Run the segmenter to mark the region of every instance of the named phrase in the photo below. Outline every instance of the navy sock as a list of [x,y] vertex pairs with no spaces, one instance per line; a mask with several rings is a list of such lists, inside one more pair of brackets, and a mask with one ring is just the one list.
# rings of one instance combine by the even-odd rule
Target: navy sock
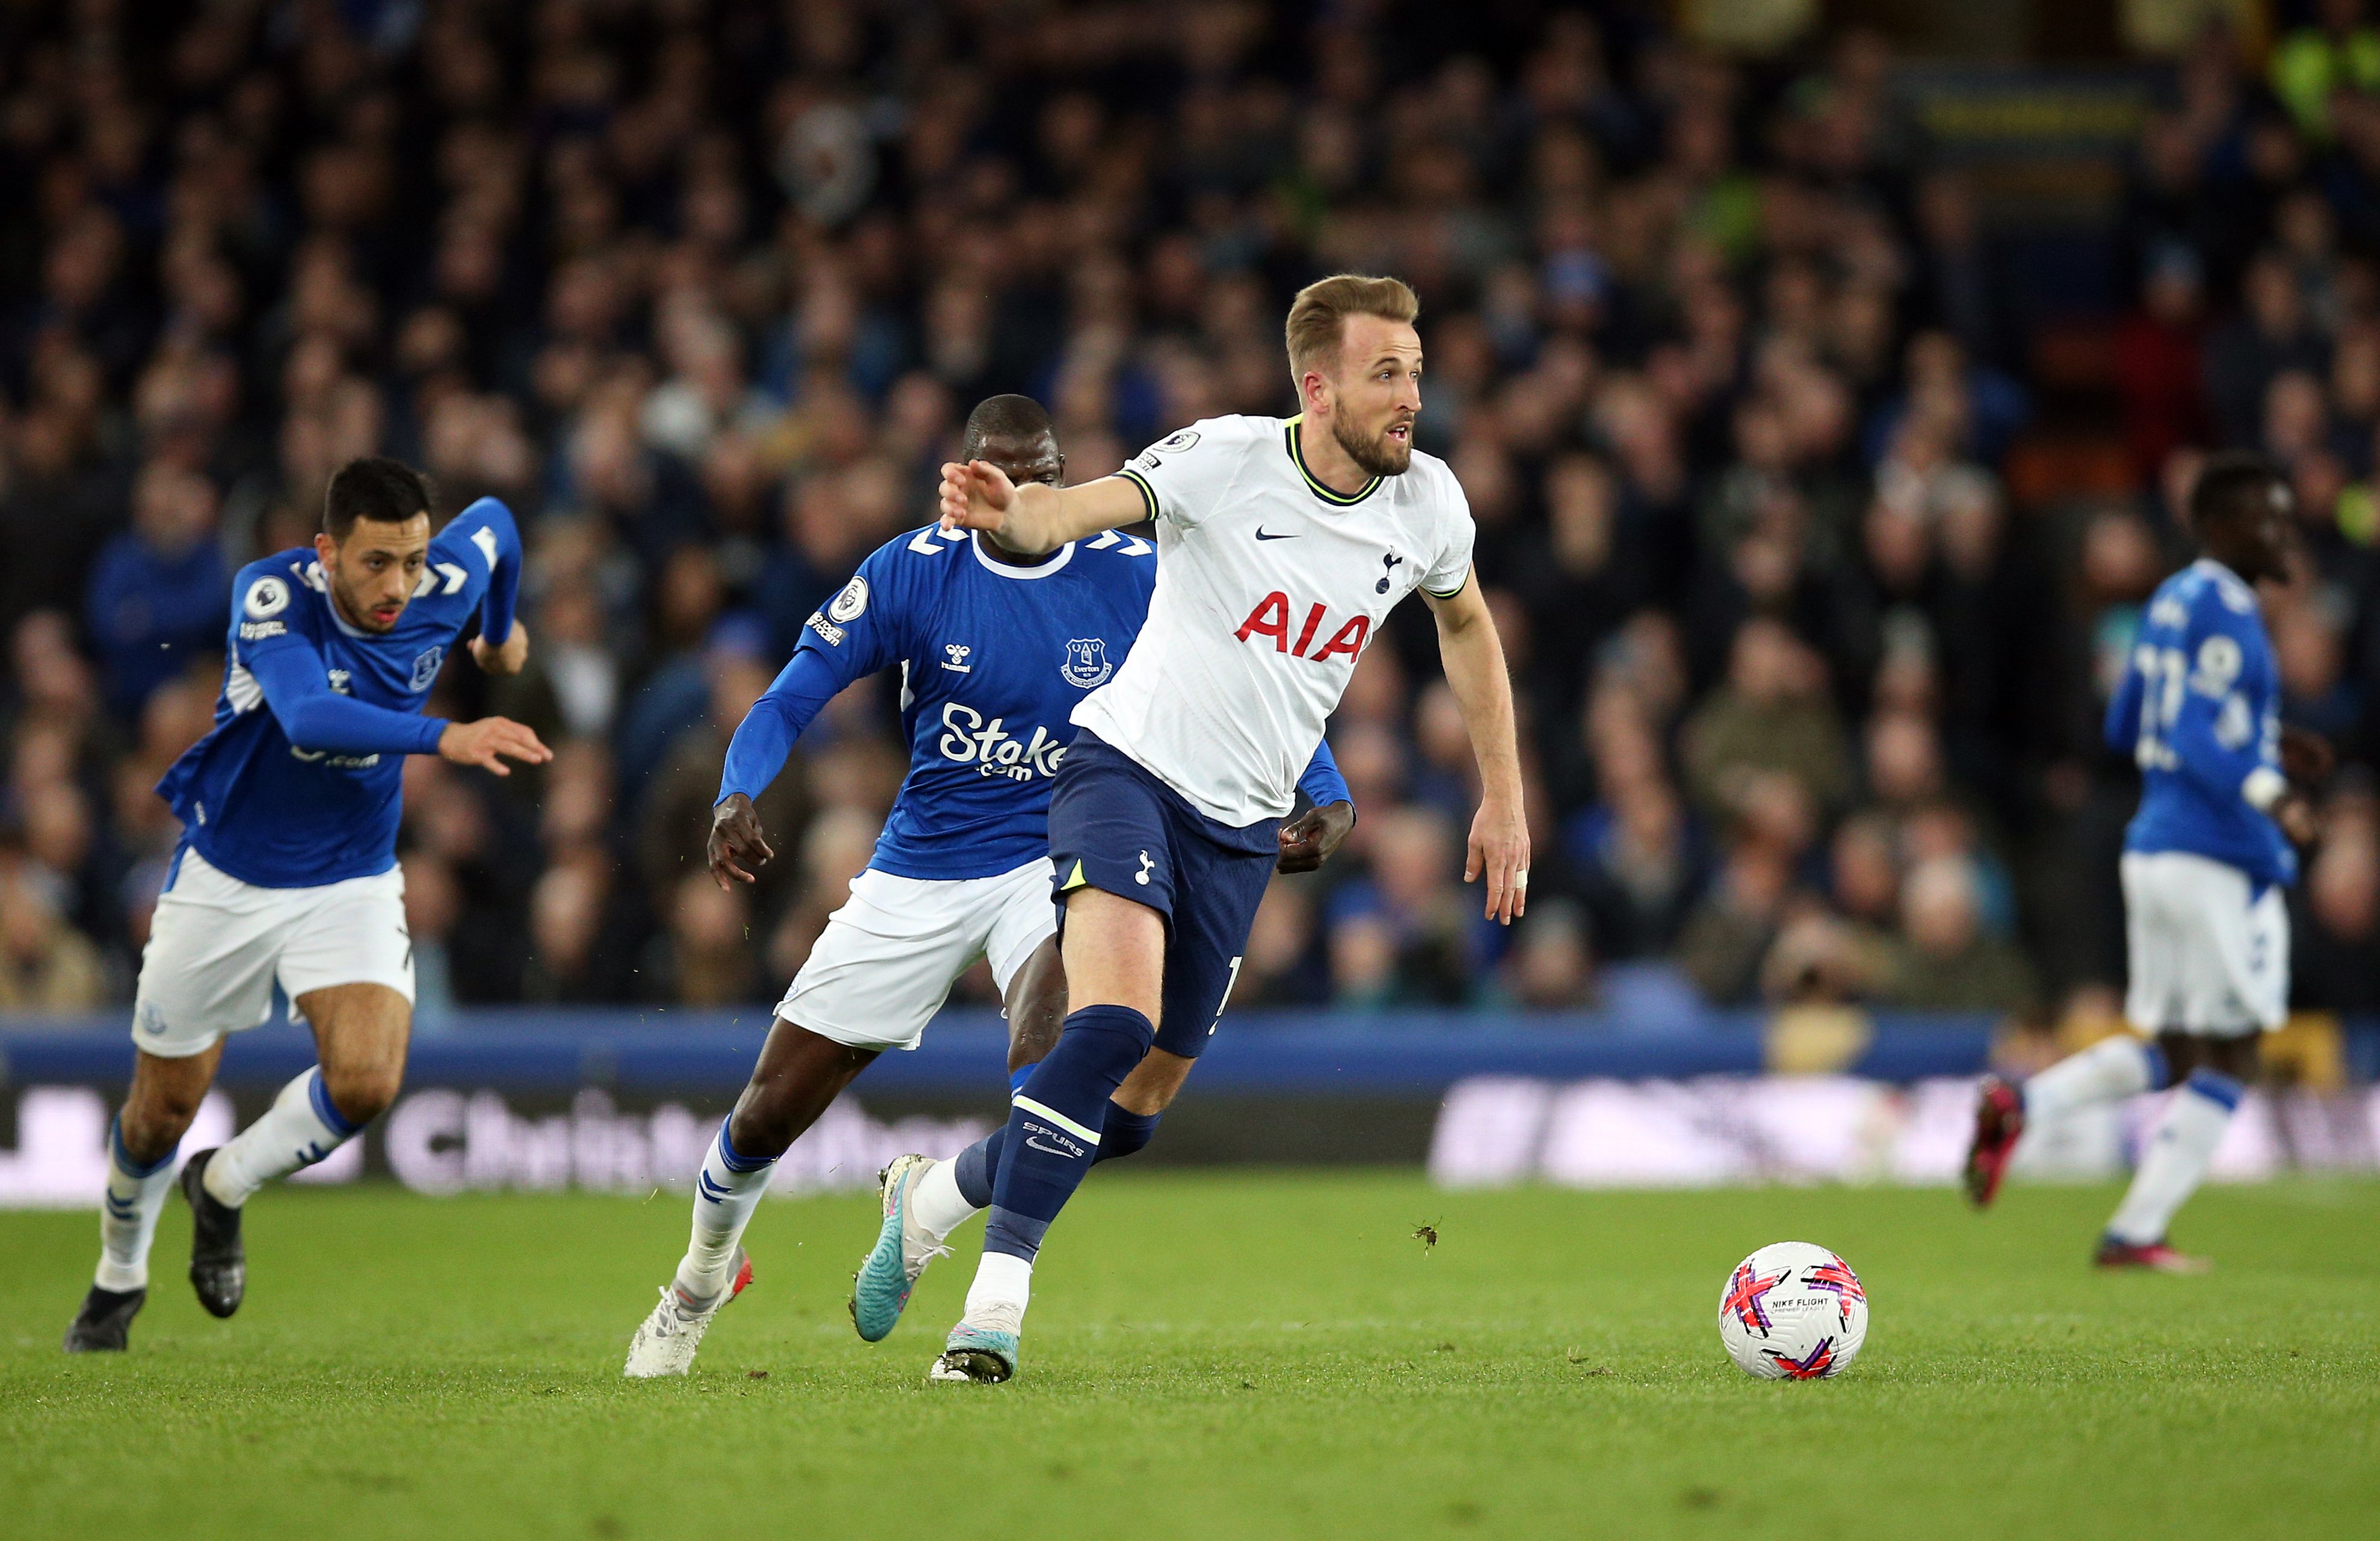
[[[953,1178],[962,1198],[979,1210],[991,1206],[994,1183],[1007,1129],[1003,1124],[955,1157]],[[1107,1110],[1093,1165],[1135,1154],[1148,1144],[1162,1115],[1133,1113],[1111,1100]]]
[[1003,1124],[961,1152],[955,1159],[953,1178],[961,1196],[975,1209],[990,1207],[1006,1128]]
[[1147,1147],[1154,1135],[1162,1113],[1138,1114],[1111,1102],[1107,1111],[1096,1161],[1105,1162],[1132,1155]]
[[1047,1229],[1093,1165],[1111,1106],[1111,1096],[1153,1044],[1155,1027],[1143,1013],[1121,1005],[1097,1005],[1073,1013],[1066,1019],[1057,1046],[1035,1069],[1024,1089],[1016,1095],[1002,1141],[986,1236],[986,1250],[1033,1260]]

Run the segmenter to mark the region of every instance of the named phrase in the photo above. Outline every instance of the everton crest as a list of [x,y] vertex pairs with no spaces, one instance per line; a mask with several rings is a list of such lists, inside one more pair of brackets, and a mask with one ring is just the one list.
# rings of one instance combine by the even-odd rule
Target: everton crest
[[1064,659],[1061,670],[1062,675],[1069,684],[1085,690],[1092,689],[1107,682],[1114,670],[1106,657],[1104,638],[1074,638],[1066,643]]

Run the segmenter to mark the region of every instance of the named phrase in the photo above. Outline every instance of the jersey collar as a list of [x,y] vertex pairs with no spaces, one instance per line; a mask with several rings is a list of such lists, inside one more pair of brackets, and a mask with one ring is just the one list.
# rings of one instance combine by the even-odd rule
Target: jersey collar
[[970,550],[983,567],[1004,577],[1015,580],[1035,580],[1053,575],[1068,564],[1075,550],[1075,541],[1066,542],[1039,563],[1022,566],[999,561],[989,556],[982,548],[981,531],[971,532]]
[[1349,506],[1361,503],[1379,487],[1382,478],[1373,476],[1359,491],[1352,494],[1339,492],[1326,484],[1308,468],[1302,455],[1301,439],[1303,414],[1287,419],[1284,425],[1285,442],[1287,453],[1310,491],[1322,501],[1337,506]]

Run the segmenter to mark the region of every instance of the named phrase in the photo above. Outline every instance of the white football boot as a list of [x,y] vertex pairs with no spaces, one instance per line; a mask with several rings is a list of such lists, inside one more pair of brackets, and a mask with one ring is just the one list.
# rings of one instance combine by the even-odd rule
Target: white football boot
[[644,1378],[688,1375],[704,1332],[721,1310],[753,1282],[753,1268],[748,1256],[740,1246],[735,1254],[730,1285],[718,1296],[701,1303],[688,1297],[673,1282],[661,1288],[659,1303],[633,1336],[624,1369],[625,1378]]

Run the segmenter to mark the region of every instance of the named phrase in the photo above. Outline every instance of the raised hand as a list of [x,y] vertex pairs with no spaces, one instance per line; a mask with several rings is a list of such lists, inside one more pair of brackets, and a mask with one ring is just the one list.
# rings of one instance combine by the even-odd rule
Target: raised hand
[[940,490],[940,523],[942,529],[974,528],[997,533],[1003,526],[1016,497],[1016,489],[1003,471],[980,459],[964,463],[944,463]]

